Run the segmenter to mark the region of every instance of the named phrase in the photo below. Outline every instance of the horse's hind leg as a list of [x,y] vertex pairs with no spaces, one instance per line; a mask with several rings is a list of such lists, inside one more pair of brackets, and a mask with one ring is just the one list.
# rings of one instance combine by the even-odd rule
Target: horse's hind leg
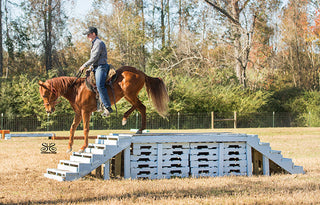
[[127,119],[134,110],[136,109],[135,106],[133,106],[126,112],[125,113],[122,120],[122,124],[123,126],[127,123]]
[[[141,113],[141,127],[137,132],[137,134],[141,134],[144,129],[146,129],[146,108],[142,103],[137,97],[131,98],[130,99],[127,95],[125,98],[133,105],[127,112],[131,111],[131,114],[133,110],[136,109]],[[133,109],[132,111],[130,110]]]
[[142,104],[140,100],[138,98],[137,106],[136,106],[138,110],[141,114],[141,127],[137,132],[136,134],[142,134],[142,131],[146,129],[146,107]]

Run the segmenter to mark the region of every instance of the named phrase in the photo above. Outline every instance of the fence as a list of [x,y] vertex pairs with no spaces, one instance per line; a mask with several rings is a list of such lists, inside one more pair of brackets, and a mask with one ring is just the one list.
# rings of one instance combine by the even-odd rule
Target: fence
[[[268,127],[297,127],[310,126],[310,122],[300,120],[298,116],[291,113],[243,113],[227,112],[225,113],[212,112],[208,113],[173,113],[168,115],[166,119],[161,118],[158,114],[147,114],[147,129],[199,129],[222,128],[245,128]],[[42,118],[36,117],[9,117],[2,115],[1,116],[0,128],[8,130],[12,132],[51,131],[64,131],[69,130],[73,120],[73,115],[47,116]],[[99,113],[95,113],[91,116],[90,125],[90,130],[105,130],[122,129],[126,130],[134,128],[135,129],[140,127],[141,119],[140,115],[136,112],[130,116],[126,125],[124,126],[121,125],[122,115],[117,116],[113,113],[110,118],[102,118]],[[78,130],[83,128],[81,123],[78,128]]]

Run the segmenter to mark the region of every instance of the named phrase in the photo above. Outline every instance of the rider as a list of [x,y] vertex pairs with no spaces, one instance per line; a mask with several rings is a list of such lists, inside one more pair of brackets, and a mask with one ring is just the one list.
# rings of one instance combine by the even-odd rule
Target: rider
[[100,97],[101,100],[104,105],[104,111],[101,115],[107,117],[113,112],[110,101],[105,84],[106,79],[109,71],[109,67],[107,63],[107,50],[105,45],[103,41],[101,41],[98,37],[98,33],[97,28],[93,27],[89,27],[88,30],[83,33],[83,35],[87,35],[87,37],[92,44],[91,49],[90,59],[80,67],[79,71],[82,72],[83,70],[91,65],[93,66],[93,70],[95,74],[96,82],[96,84]]

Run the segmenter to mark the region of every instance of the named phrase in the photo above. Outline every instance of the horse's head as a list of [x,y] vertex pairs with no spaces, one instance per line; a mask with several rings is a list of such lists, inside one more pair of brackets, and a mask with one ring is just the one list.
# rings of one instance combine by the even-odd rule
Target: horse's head
[[50,114],[51,113],[55,111],[55,105],[57,104],[57,100],[59,96],[56,90],[53,86],[52,81],[50,85],[50,83],[46,81],[46,82],[39,81],[39,86],[40,84],[39,90],[41,98],[42,97],[46,111],[46,112]]

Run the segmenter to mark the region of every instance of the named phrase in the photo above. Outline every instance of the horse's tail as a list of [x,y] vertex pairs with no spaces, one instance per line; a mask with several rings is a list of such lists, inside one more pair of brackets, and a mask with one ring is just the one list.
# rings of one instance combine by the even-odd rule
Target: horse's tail
[[146,75],[145,80],[146,88],[148,95],[149,99],[151,98],[153,104],[160,116],[165,117],[167,113],[168,109],[169,96],[168,96],[167,92],[166,87],[162,79],[158,78],[154,78]]

